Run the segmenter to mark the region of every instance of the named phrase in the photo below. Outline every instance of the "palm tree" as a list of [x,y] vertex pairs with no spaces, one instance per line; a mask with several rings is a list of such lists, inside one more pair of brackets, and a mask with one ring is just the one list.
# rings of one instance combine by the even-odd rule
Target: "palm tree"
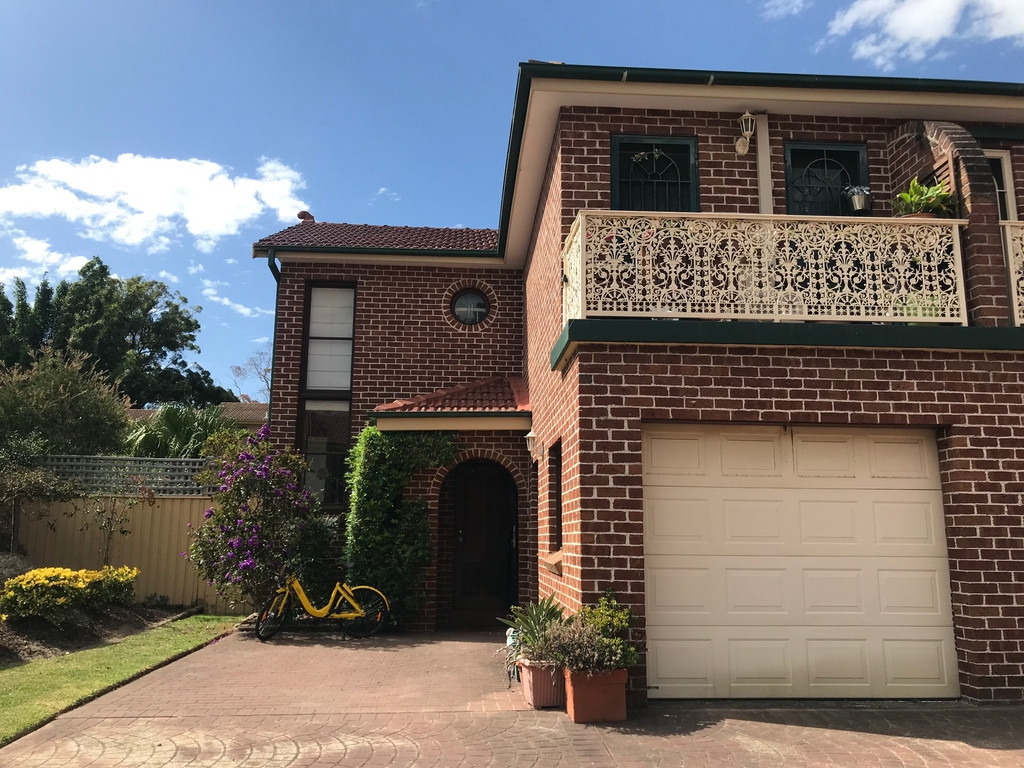
[[199,409],[176,403],[160,407],[148,420],[140,421],[130,430],[127,441],[127,448],[129,455],[144,457],[167,458],[195,458],[200,456],[200,452],[207,438],[218,432],[235,428],[234,423],[225,418],[217,405]]

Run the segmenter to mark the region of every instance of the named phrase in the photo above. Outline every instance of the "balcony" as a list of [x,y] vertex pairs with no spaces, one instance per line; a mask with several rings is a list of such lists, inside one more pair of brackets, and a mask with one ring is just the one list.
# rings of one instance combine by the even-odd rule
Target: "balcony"
[[1009,265],[1010,292],[1013,300],[1014,324],[1019,327],[1024,325],[1024,222],[1003,222],[1003,233],[1004,247]]
[[[661,317],[730,320],[803,321],[862,323],[967,324],[959,229],[966,221],[948,219],[820,217],[678,213],[671,214],[599,211],[580,211],[563,250],[563,325],[572,319]],[[1017,296],[1024,288],[1024,228],[1007,229],[1006,242],[1015,244],[1014,276]]]

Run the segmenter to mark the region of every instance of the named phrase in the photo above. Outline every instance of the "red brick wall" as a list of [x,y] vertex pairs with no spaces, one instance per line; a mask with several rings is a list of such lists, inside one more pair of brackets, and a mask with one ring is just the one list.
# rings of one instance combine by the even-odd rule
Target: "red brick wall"
[[[642,617],[644,613],[643,503],[641,452],[641,425],[647,421],[905,426],[934,428],[938,434],[962,694],[975,699],[1024,699],[1024,509],[1021,505],[1024,475],[1024,358],[1015,354],[907,350],[593,345],[579,351],[580,409],[579,465],[582,505],[581,579],[585,601],[594,601],[606,587],[614,589]],[[636,670],[635,688],[643,691],[642,670]]]
[[[352,421],[353,435],[366,424],[366,415],[378,405],[493,376],[522,375],[522,276],[519,271],[496,269],[283,262],[279,287],[272,408],[272,432],[289,442],[296,437],[303,342],[306,287],[311,283],[348,283],[356,287],[355,339],[352,381]],[[492,295],[492,319],[477,326],[461,326],[449,320],[448,304],[456,290],[471,285],[481,285]]]

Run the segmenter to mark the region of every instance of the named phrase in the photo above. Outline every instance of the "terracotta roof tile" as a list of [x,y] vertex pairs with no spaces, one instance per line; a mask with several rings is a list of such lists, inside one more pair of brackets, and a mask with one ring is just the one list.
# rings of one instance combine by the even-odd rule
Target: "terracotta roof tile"
[[222,414],[227,418],[239,423],[258,422],[266,422],[268,415],[268,404],[259,402],[224,402],[219,405]]
[[372,249],[493,251],[497,249],[498,230],[486,229],[415,227],[399,226],[367,225],[305,221],[264,238],[254,243],[254,248],[287,247],[306,247],[348,249]]
[[373,411],[379,413],[416,412],[437,412],[441,413],[464,412],[530,412],[530,407],[528,394],[525,383],[521,377],[497,377],[477,381],[451,388],[437,391],[406,400],[397,400],[391,403],[378,406]]

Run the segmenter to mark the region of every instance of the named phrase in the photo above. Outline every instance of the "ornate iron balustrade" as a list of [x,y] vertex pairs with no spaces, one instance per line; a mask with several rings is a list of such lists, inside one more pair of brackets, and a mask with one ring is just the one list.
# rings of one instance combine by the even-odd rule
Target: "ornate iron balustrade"
[[1020,326],[1024,325],[1024,222],[1003,222],[1004,247],[1009,267],[1010,292],[1012,296],[1015,325]]
[[692,318],[861,322],[966,323],[966,307],[958,228],[964,221],[944,219],[821,217],[681,213],[672,214],[595,211],[580,211],[563,250],[563,320],[593,317],[679,317]]

